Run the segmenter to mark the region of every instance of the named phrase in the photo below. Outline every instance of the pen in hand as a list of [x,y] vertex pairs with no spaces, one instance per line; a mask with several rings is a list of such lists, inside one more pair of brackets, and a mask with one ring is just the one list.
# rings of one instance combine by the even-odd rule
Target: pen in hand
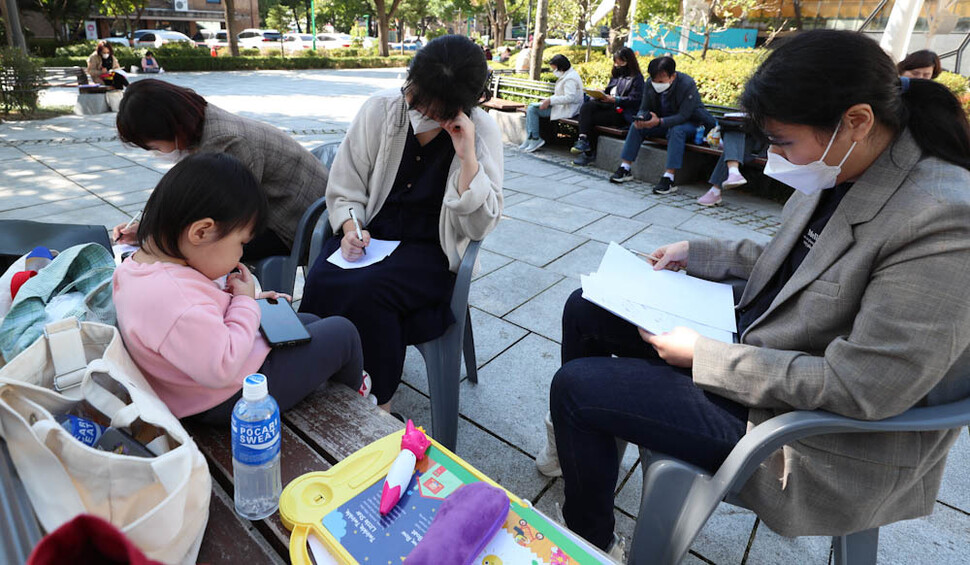
[[656,262],[660,260],[659,258],[653,255],[632,249],[628,250],[639,256],[650,260]]
[[[361,228],[356,216],[355,212],[352,207],[350,210],[350,215],[354,225],[357,237],[358,237],[359,241],[363,242],[363,240]],[[366,246],[361,248],[363,255],[366,255]]]
[[114,242],[117,243],[124,235],[124,231],[131,227],[141,213],[141,211],[137,211],[119,232],[118,236]]

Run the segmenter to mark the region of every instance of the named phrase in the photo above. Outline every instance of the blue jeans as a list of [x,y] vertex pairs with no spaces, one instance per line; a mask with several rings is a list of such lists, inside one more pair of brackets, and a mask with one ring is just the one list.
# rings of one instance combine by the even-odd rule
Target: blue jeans
[[529,138],[539,139],[540,135],[540,117],[547,118],[551,117],[551,106],[545,109],[540,109],[539,103],[532,103],[527,107],[526,116],[526,130]]
[[621,155],[623,160],[631,163],[635,161],[644,139],[650,137],[666,137],[668,141],[666,161],[666,168],[676,170],[681,168],[683,164],[683,158],[687,140],[693,138],[699,124],[691,122],[687,122],[670,128],[663,126],[639,129],[631,125],[625,140]]
[[585,300],[578,289],[567,301],[563,315],[562,367],[555,376],[550,390],[550,407],[565,487],[564,515],[568,527],[598,547],[605,549],[612,539],[614,529],[613,496],[619,468],[615,437],[714,471],[725,459],[746,431],[747,407],[702,390],[693,383],[690,370],[672,367],[657,357],[652,348],[641,339],[635,326]]
[[735,161],[742,164],[750,162],[758,154],[765,150],[753,138],[740,131],[723,131],[722,136],[722,154],[712,172],[709,183],[719,188],[728,176],[727,161]]

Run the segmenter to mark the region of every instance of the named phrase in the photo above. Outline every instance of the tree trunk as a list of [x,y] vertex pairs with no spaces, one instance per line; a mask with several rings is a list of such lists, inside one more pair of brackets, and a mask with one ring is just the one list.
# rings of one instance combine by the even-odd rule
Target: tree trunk
[[509,20],[507,12],[507,8],[505,0],[496,0],[495,33],[493,37],[493,42],[496,52],[501,49],[505,39],[505,30]]
[[388,34],[389,36],[389,18],[385,9],[384,8],[384,0],[376,0],[378,23],[378,55],[384,57],[389,56]]
[[10,47],[19,48],[22,52],[27,53],[27,46],[21,25],[18,5],[16,0],[3,0],[3,17],[5,22],[7,42]]
[[711,26],[709,24],[704,31],[704,39],[702,52],[700,59],[704,60],[709,49],[710,41],[712,30]]
[[616,0],[613,10],[609,35],[609,48],[611,53],[617,52],[623,45],[630,31],[629,26],[629,16],[630,0]]
[[543,52],[547,29],[548,17],[548,6],[549,0],[537,0],[536,14],[534,35],[531,49],[530,72],[530,79],[535,80],[539,80],[541,72]]
[[801,0],[793,0],[794,16],[794,26],[796,30],[802,30],[803,25],[802,21],[801,6]]
[[235,18],[235,0],[225,0],[225,14],[226,26],[230,55],[234,57],[238,57],[240,53],[239,52],[237,33],[237,24]]

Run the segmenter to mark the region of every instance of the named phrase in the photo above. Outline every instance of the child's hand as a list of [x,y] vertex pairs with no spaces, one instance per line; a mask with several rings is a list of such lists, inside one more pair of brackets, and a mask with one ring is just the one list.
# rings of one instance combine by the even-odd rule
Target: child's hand
[[233,296],[238,296],[242,295],[255,298],[255,282],[248,268],[240,263],[236,265],[239,272],[234,272],[228,275],[227,280],[227,288]]
[[274,291],[263,291],[256,296],[256,299],[273,299],[278,300],[281,298],[285,299],[288,302],[292,302],[292,297],[287,294]]

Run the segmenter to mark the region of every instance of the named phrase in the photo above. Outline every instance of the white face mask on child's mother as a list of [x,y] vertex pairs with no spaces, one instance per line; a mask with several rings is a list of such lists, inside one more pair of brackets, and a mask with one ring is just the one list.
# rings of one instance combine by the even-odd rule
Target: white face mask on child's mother
[[415,135],[441,127],[438,122],[429,118],[420,112],[414,109],[408,109],[408,115],[413,131]]

